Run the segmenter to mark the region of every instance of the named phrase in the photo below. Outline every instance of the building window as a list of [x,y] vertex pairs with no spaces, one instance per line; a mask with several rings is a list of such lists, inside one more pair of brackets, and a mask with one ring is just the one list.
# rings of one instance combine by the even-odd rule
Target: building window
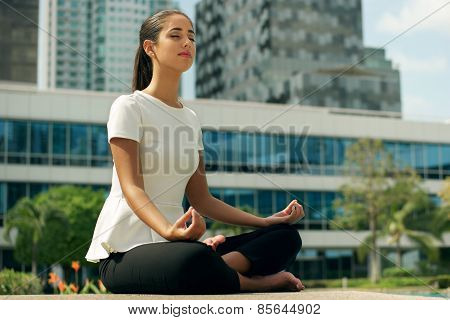
[[7,131],[8,139],[8,163],[15,163],[26,164],[27,162],[28,141],[27,140],[28,126],[26,121],[16,121],[8,121]]
[[49,148],[49,128],[48,123],[38,122],[32,122],[31,125],[31,143],[30,145],[31,149],[30,164],[48,164]]
[[268,216],[274,213],[272,206],[273,201],[272,200],[272,191],[270,190],[258,190],[257,193],[258,213],[264,216]]
[[6,149],[5,151],[6,143],[6,121],[0,119],[0,163],[4,163],[6,161],[4,160]]
[[107,135],[107,130],[105,126],[101,125],[91,125],[91,147],[92,161],[91,165],[94,167],[104,167],[110,165],[110,152]]
[[52,133],[53,138],[52,139],[52,149],[53,153],[52,156],[54,165],[66,165],[67,141],[66,125],[63,123],[54,123],[52,127],[53,132]]
[[81,166],[87,166],[87,157],[89,153],[88,142],[89,141],[88,136],[88,128],[86,125],[78,124],[70,124],[70,165]]

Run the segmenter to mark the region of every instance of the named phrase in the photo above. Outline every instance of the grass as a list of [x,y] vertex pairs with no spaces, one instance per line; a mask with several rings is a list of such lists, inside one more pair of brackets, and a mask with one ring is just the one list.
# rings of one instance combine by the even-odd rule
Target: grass
[[[414,277],[396,277],[382,278],[379,282],[375,284],[371,283],[370,279],[364,278],[351,278],[347,279],[347,288],[365,288],[369,289],[374,288],[398,288],[420,286],[430,285],[436,277],[430,276],[426,277],[422,276],[423,277],[412,278]],[[311,288],[342,288],[342,279],[331,279],[327,280],[302,280],[306,287]]]

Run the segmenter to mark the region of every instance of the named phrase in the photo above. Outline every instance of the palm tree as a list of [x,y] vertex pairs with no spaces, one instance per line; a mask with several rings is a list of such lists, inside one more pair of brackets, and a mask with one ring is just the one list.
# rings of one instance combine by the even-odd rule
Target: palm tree
[[401,238],[405,236],[415,243],[426,253],[430,260],[435,261],[438,259],[439,253],[438,247],[435,246],[434,241],[435,237],[431,234],[423,231],[415,230],[408,228],[406,221],[411,218],[412,214],[415,213],[418,206],[414,198],[410,200],[404,205],[402,209],[394,213],[390,222],[387,226],[387,233],[389,237],[388,243],[395,243],[396,251],[396,264],[401,267],[402,265],[402,250],[400,244]]
[[[423,250],[431,261],[436,261],[439,256],[439,250],[434,241],[442,241],[442,237],[447,220],[442,218],[444,214],[442,210],[436,210],[435,206],[427,194],[420,186],[420,177],[410,167],[402,170],[397,170],[394,174],[394,184],[386,190],[386,196],[388,207],[380,222],[384,227],[377,232],[379,237],[387,236],[389,244],[395,244],[396,260],[396,265],[402,268],[402,256],[401,239],[405,237],[410,240]],[[358,248],[358,255],[361,259],[365,257],[366,251],[364,247]]]
[[22,197],[6,214],[4,236],[6,240],[11,241],[11,235],[13,230],[18,230],[17,238],[22,237],[31,241],[31,259],[32,273],[36,275],[37,273],[39,243],[43,236],[46,222],[53,218],[62,218],[62,214],[56,211],[37,204],[35,200],[28,197]]
[[370,256],[370,271],[369,276],[373,284],[378,282],[380,277],[380,260],[378,252],[378,243],[377,239],[381,228],[381,221],[385,213],[386,201],[386,190],[389,186],[389,180],[390,170],[393,166],[392,158],[386,151],[381,140],[376,140],[365,138],[359,140],[351,145],[346,151],[345,163],[346,167],[345,173],[351,180],[340,187],[341,197],[335,200],[333,205],[338,214],[333,219],[332,228],[359,230],[369,230],[369,236],[363,241],[361,246],[357,250],[359,260],[362,261],[368,253]]

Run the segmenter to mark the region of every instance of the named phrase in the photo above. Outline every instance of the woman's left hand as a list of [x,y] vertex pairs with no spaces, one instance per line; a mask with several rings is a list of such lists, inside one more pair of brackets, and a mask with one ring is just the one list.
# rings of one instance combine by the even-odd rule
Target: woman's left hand
[[298,200],[293,200],[285,209],[272,215],[268,217],[264,218],[269,226],[270,225],[271,225],[283,223],[293,224],[294,223],[298,220],[304,217],[305,215],[303,208],[297,201]]

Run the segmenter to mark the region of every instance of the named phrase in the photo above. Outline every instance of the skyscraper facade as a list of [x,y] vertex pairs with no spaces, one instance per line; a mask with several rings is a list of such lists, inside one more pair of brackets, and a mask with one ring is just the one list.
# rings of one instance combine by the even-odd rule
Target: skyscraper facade
[[171,0],[40,0],[40,23],[43,27],[39,34],[39,78],[38,85],[41,89],[46,88],[63,88],[101,91],[124,92],[130,91],[135,54],[138,44],[139,29],[143,21],[149,16],[159,10],[177,8],[176,4]]
[[4,0],[0,5],[0,46],[1,50],[0,69],[0,80],[6,81],[25,82],[36,83],[37,53],[37,25],[32,22],[37,21],[38,13],[38,0]]
[[196,66],[196,97],[205,98],[282,103],[299,103],[305,105],[401,112],[400,85],[399,71],[393,68],[383,49],[367,48],[363,46],[361,0],[335,1],[319,0],[315,1],[307,0],[256,0],[252,1],[240,0],[221,1],[203,0],[196,5],[197,52]]

